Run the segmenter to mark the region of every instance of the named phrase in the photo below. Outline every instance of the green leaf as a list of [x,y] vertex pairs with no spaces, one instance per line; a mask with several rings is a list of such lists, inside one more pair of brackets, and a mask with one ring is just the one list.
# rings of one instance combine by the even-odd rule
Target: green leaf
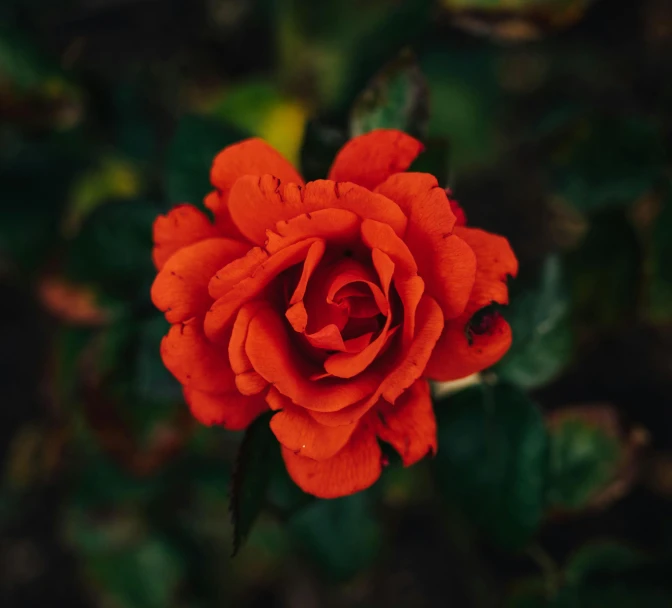
[[504,313],[512,328],[513,336],[512,346],[504,359],[496,368],[497,373],[504,379],[524,388],[531,389],[544,385],[553,379],[570,363],[573,347],[573,336],[570,321],[569,293],[564,279],[561,261],[556,255],[548,258],[543,267],[538,285],[513,297],[511,303]]
[[126,300],[146,301],[149,297],[149,289],[156,273],[151,258],[152,242],[151,229],[153,221],[160,212],[160,207],[145,201],[132,200],[128,201],[113,201],[98,207],[88,215],[70,246],[66,269],[69,278],[98,287],[103,295]]
[[170,205],[185,202],[199,204],[213,188],[210,182],[210,171],[214,157],[225,147],[247,137],[246,133],[207,116],[187,115],[180,120],[167,153],[166,176],[166,191]]
[[588,505],[592,499],[608,486],[615,478],[623,457],[623,448],[619,439],[611,430],[571,412],[567,412],[557,423],[551,425],[549,433],[549,461],[547,499],[550,506],[573,510],[580,509]]
[[414,57],[408,53],[404,53],[381,70],[359,96],[353,105],[350,115],[350,136],[354,137],[381,128],[401,130],[419,138],[426,136],[426,129],[429,113],[429,105],[427,83]]
[[316,501],[302,510],[290,520],[290,531],[308,558],[319,566],[329,578],[335,581],[345,581],[371,565],[379,553],[381,547],[382,535],[380,524],[372,511],[371,492],[361,492],[353,495],[337,499]]
[[645,555],[632,548],[615,541],[603,541],[584,545],[570,557],[565,567],[565,578],[569,584],[578,585],[587,580],[593,575],[598,574],[602,575],[606,574],[619,575],[628,570],[645,565],[648,561]]
[[552,177],[555,193],[583,212],[591,213],[611,207],[631,204],[639,197],[651,189],[664,175],[665,157],[659,129],[655,125],[640,117],[626,117],[588,116],[577,122],[570,136],[553,155]]
[[234,529],[233,550],[233,556],[237,553],[245,539],[248,535],[256,519],[264,506],[273,467],[273,459],[279,457],[279,448],[269,424],[272,412],[259,417],[247,430],[240,446],[232,482],[230,507]]
[[446,404],[437,408],[439,449],[434,464],[439,486],[447,498],[460,506],[468,518],[496,543],[508,548],[516,549],[522,547],[536,530],[541,520],[544,501],[544,479],[547,457],[547,435],[541,414],[523,393],[511,386],[477,386],[464,390],[448,399]]

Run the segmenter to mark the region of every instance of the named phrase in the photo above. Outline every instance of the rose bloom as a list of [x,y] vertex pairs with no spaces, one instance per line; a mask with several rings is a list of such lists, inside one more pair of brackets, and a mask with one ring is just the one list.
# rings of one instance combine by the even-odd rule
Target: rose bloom
[[347,495],[371,486],[380,475],[384,461],[379,440],[394,446],[407,467],[437,450],[436,426],[428,380],[448,381],[463,378],[496,363],[511,345],[511,328],[498,312],[473,318],[484,306],[508,301],[506,278],[517,273],[517,261],[506,239],[465,225],[464,213],[430,174],[405,172],[422,149],[421,142],[397,130],[378,130],[349,141],[336,156],[328,178],[307,183],[283,157],[258,138],[231,145],[216,156],[210,174],[215,190],[204,199],[215,221],[191,205],[179,205],[154,222],[154,259],[158,272],[150,295],[172,326],[160,345],[164,364],[184,387],[184,396],[194,416],[205,425],[218,424],[233,430],[245,429],[262,412],[273,410],[270,426],[279,443],[289,475],[307,493],[326,498]]

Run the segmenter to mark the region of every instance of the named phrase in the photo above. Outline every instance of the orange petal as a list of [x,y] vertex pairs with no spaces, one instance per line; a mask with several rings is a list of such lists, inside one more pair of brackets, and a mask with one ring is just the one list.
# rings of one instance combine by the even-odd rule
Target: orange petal
[[300,301],[288,308],[285,313],[285,316],[294,330],[298,333],[303,333],[306,329],[308,321],[308,316],[303,301]]
[[335,324],[328,324],[320,330],[311,334],[306,334],[306,340],[313,346],[325,350],[332,350],[345,351],[346,347],[339,329]]
[[369,219],[362,221],[361,228],[361,233],[362,241],[371,249],[377,248],[388,255],[400,272],[407,274],[417,274],[418,269],[413,255],[404,241],[396,235],[389,225]]
[[379,400],[379,396],[375,394],[370,397],[336,411],[330,412],[325,412],[309,410],[309,415],[322,425],[335,427],[352,424],[360,420]]
[[216,393],[235,391],[234,375],[229,363],[226,350],[217,347],[207,340],[197,319],[190,319],[184,323],[173,325],[161,343],[161,355],[165,365],[181,384],[198,390]]
[[334,266],[330,274],[330,283],[326,297],[326,302],[330,304],[336,302],[338,305],[339,293],[341,290],[354,283],[362,283],[368,286],[375,301],[379,309],[382,314],[388,314],[389,310],[389,304],[386,296],[378,285],[375,276],[370,269],[355,260],[349,259],[344,259]]
[[508,304],[508,297],[507,278],[511,276],[516,277],[518,270],[518,262],[506,238],[473,228],[459,227],[455,231],[456,235],[467,243],[475,253],[477,261],[476,279],[469,298],[468,311],[472,313],[494,302]]
[[251,275],[244,279],[215,302],[207,313],[205,319],[205,333],[214,341],[219,341],[236,311],[245,303],[258,296],[271,281],[276,278],[278,274],[305,259],[310,249],[314,248],[324,251],[325,241],[316,239],[309,239],[290,246],[269,257],[266,261],[255,269]]
[[291,244],[310,237],[318,237],[323,238],[331,244],[344,244],[354,241],[358,235],[361,218],[353,212],[344,209],[328,208],[301,214],[289,220],[278,222],[272,231],[266,232],[267,242],[265,248],[269,253],[273,253]]
[[165,215],[158,216],[153,225],[153,238],[154,246],[152,255],[155,266],[159,271],[174,253],[184,247],[205,239],[221,236],[219,231],[210,221],[206,215],[190,204],[181,204],[174,207]]
[[214,300],[218,299],[227,293],[243,280],[248,277],[264,262],[269,258],[268,254],[261,247],[254,247],[248,251],[245,256],[231,262],[217,271],[212,278],[208,287],[210,295]]
[[283,446],[282,453],[289,474],[298,486],[306,492],[321,498],[335,498],[352,494],[370,487],[380,476],[382,469],[381,458],[382,454],[374,433],[366,424],[360,423],[347,444],[331,458],[318,461],[298,455]]
[[448,381],[460,379],[487,368],[499,361],[508,350],[511,344],[512,337],[511,328],[504,318],[498,313],[493,313],[482,326],[468,336],[467,331],[468,315],[448,322],[432,354],[425,372],[426,376],[439,381]]
[[323,241],[319,241],[324,244],[321,246],[311,246],[306,255],[300,278],[290,300],[290,304],[295,304],[303,299],[305,294],[307,285],[310,278],[321,260],[324,253],[326,243]]
[[394,405],[382,401],[378,404],[376,412],[378,416],[377,433],[382,440],[392,445],[401,456],[405,466],[410,466],[423,458],[428,454],[436,454],[437,446],[437,438],[436,421],[431,400],[428,381],[420,378],[402,394]]
[[423,145],[412,137],[400,131],[389,129],[379,129],[352,139],[338,153],[330,170],[329,179],[340,182],[352,182],[369,189],[373,189],[388,178],[392,174],[405,171],[423,149]]
[[231,188],[238,179],[246,175],[259,176],[270,173],[284,183],[304,184],[301,176],[283,156],[262,140],[257,138],[252,138],[227,147],[215,157],[211,170],[210,176],[212,184],[220,191],[222,201],[225,205]]
[[397,202],[408,217],[408,227],[404,240],[413,254],[418,266],[418,272],[425,281],[426,291],[436,299],[443,311],[446,319],[456,318],[464,311],[475,280],[476,260],[474,253],[460,238],[452,235],[456,219],[452,212],[445,191],[438,186],[435,178],[427,174],[406,173],[394,175],[378,187],[377,191]]
[[192,388],[184,388],[184,396],[194,417],[203,424],[208,426],[215,425],[221,425],[230,430],[236,431],[245,429],[254,419],[269,408],[263,397],[256,396],[252,397],[244,396],[237,392],[232,392],[220,394],[215,394],[199,391]]
[[281,411],[272,417],[270,424],[271,429],[280,443],[287,449],[298,455],[316,460],[324,460],[332,457],[347,443],[356,427],[356,423],[344,426],[334,427],[323,426],[318,423],[302,408],[293,405],[289,399],[285,398],[285,402]]
[[233,240],[221,238],[210,238],[184,247],[171,256],[158,274],[151,288],[151,297],[154,304],[163,312],[170,323],[179,323],[191,317],[203,315],[213,302],[208,292],[208,284],[215,272],[233,259],[244,255],[249,246]]
[[427,295],[423,295],[418,306],[416,316],[416,329],[414,337],[407,351],[403,355],[400,362],[383,381],[379,390],[384,399],[391,403],[395,403],[396,399],[422,375],[438,340],[441,335],[444,325],[443,313],[435,300]]
[[415,334],[415,329],[417,308],[424,293],[425,289],[425,284],[421,277],[417,276],[395,278],[395,287],[403,305],[402,344],[403,349],[408,348]]
[[245,237],[260,245],[264,245],[267,240],[267,230],[274,231],[279,222],[288,221],[303,215],[310,221],[307,214],[326,209],[341,209],[355,213],[361,218],[368,218],[387,223],[399,234],[403,236],[406,226],[406,218],[399,207],[389,199],[353,184],[348,183],[338,184],[332,181],[320,180],[310,182],[302,188],[294,184],[283,185],[274,177],[270,175],[259,177],[247,176],[237,181],[231,191],[228,208],[233,222]]
[[236,375],[235,380],[236,388],[244,395],[256,395],[265,389],[269,384],[258,374],[254,370]]
[[286,328],[281,317],[273,309],[265,308],[256,315],[250,323],[246,345],[246,352],[255,370],[270,383],[295,403],[309,409],[321,411],[334,411],[356,402],[373,393],[381,380],[379,372],[368,370],[348,381],[327,378],[316,382],[309,379],[313,373],[320,371],[314,364],[300,356],[288,337]]
[[446,189],[446,193],[448,197],[451,209],[456,218],[455,226],[465,226],[467,222],[466,214],[463,209],[455,199],[451,198],[451,192]]
[[263,308],[268,306],[268,303],[261,301],[252,301],[242,306],[238,313],[234,322],[228,348],[228,352],[229,360],[232,370],[236,374],[241,374],[253,370],[252,365],[245,351],[245,344],[251,319]]

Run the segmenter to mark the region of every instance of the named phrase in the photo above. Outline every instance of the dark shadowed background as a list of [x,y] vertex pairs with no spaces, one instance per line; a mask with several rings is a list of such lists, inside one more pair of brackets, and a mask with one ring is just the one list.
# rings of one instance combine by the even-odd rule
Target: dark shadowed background
[[[672,207],[670,140],[672,133],[672,1],[655,0],[0,0],[0,607],[205,608],[210,606],[300,608],[539,608],[672,607]],[[514,327],[514,345],[505,359],[460,392],[437,398],[438,456],[405,471],[394,458],[377,485],[362,494],[333,501],[312,501],[289,483],[266,427],[257,425],[239,457],[242,434],[195,425],[157,351],[167,325],[149,302],[152,218],[179,202],[202,203],[212,158],[219,149],[249,135],[263,136],[311,179],[324,176],[335,152],[349,136],[383,126],[407,130],[428,146],[416,168],[431,171],[455,193],[471,224],[508,236],[522,265],[504,314]],[[245,492],[234,499],[241,514],[234,530],[229,512],[232,470],[237,459]],[[235,536],[247,537],[236,558],[230,559]]]

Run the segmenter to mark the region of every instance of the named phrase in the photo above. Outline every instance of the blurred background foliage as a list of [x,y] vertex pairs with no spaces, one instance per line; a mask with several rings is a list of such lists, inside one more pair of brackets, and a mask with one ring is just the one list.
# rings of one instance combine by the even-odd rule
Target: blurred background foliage
[[[195,608],[214,606],[317,608],[661,607],[672,605],[672,210],[670,139],[672,129],[672,4],[666,0],[132,0],[4,0],[0,5],[0,501],[0,606],[12,607]],[[451,188],[473,224],[509,237],[522,269],[505,314],[514,327],[514,345],[502,363],[459,386],[437,387],[438,455],[406,471],[392,454],[382,480],[365,493],[332,501],[315,501],[288,480],[264,418],[243,435],[199,426],[190,419],[178,387],[159,360],[158,345],[167,325],[148,300],[152,218],[179,202],[202,203],[212,156],[226,145],[253,134],[264,137],[312,178],[324,176],[335,152],[348,137],[387,125],[420,137],[428,147],[414,168],[430,171]]]

